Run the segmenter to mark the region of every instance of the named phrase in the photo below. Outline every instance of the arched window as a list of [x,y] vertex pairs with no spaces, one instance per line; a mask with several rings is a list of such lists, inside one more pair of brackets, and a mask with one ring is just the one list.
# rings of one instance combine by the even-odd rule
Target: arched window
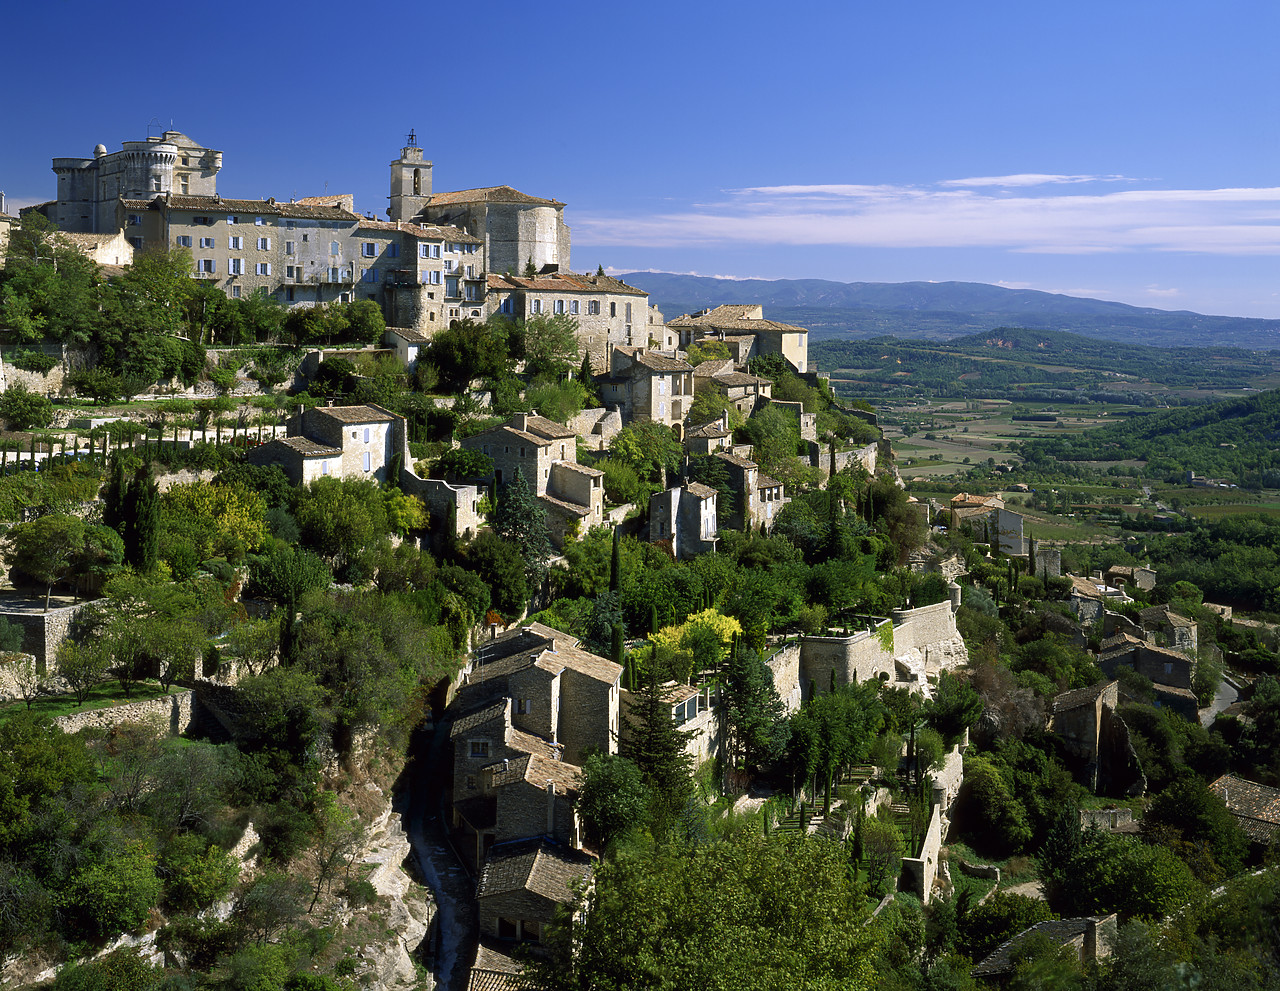
[[421,194],[421,178],[420,169],[415,168],[413,174],[413,192],[415,196]]

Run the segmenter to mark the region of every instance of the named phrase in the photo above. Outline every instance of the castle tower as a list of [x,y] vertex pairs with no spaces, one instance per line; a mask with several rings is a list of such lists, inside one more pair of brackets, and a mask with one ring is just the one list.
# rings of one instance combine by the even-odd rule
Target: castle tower
[[393,221],[410,221],[416,218],[431,197],[432,187],[432,162],[423,160],[422,148],[418,146],[415,133],[411,129],[407,145],[401,149],[401,157],[391,163],[390,190],[388,216]]

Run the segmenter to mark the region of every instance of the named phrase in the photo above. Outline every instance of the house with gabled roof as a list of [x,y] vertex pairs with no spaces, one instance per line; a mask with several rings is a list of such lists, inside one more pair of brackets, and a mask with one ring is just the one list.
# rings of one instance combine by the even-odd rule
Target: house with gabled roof
[[573,904],[577,898],[575,889],[590,881],[594,860],[584,853],[538,838],[495,846],[490,852],[479,875],[476,892],[481,938],[486,941],[495,940],[512,948],[519,942],[541,942],[545,925],[553,919],[560,908]]
[[677,559],[685,560],[701,554],[714,551],[718,540],[717,515],[718,490],[704,484],[690,481],[652,494],[649,505],[649,533],[651,542],[660,542],[670,547],[672,553]]
[[722,450],[727,450],[732,447],[732,431],[728,425],[728,411],[722,413],[720,418],[698,426],[689,427],[685,432],[684,445],[687,452],[691,455],[706,455]]
[[562,547],[572,536],[604,521],[603,472],[576,462],[577,436],[573,429],[533,413],[517,413],[507,422],[462,440],[462,447],[487,455],[494,463],[494,474],[479,481],[501,487],[512,482],[518,469],[534,494],[543,503],[553,546]]
[[970,972],[972,976],[988,979],[999,979],[1012,973],[1016,965],[1015,951],[1020,944],[1034,935],[1047,939],[1053,946],[1070,950],[1081,965],[1110,956],[1117,937],[1117,917],[1114,913],[1110,915],[1051,920],[1034,925],[1002,944],[975,965]]
[[756,304],[727,304],[692,314],[685,314],[667,322],[667,326],[680,335],[679,347],[684,348],[697,341],[716,340],[726,342],[739,366],[758,355],[778,354],[785,358],[796,371],[803,374],[809,371],[807,358],[808,332],[806,328],[764,319],[763,306]]
[[641,347],[619,346],[611,350],[609,374],[595,381],[606,406],[619,409],[625,422],[657,422],[676,429],[680,435],[694,397],[694,368],[678,356]]
[[286,437],[273,440],[248,451],[248,462],[259,465],[278,464],[294,485],[305,485],[322,477],[365,478],[386,483],[388,472],[403,464],[406,436],[404,419],[375,404],[350,406],[330,406],[305,408],[289,420]]

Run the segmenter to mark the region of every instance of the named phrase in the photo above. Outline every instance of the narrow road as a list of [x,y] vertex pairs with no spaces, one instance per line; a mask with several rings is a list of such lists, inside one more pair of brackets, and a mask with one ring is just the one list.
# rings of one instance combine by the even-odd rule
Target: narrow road
[[1239,694],[1237,688],[1224,678],[1221,682],[1212,704],[1200,712],[1200,719],[1202,726],[1207,727],[1212,724],[1217,715],[1238,700]]
[[447,839],[447,825],[441,818],[441,800],[447,777],[444,762],[448,745],[449,723],[437,724],[434,734],[414,747],[413,775],[408,790],[404,820],[414,859],[422,878],[431,889],[436,901],[437,910],[433,973],[438,991],[466,991],[478,937],[478,926],[474,895],[474,883],[458,861]]

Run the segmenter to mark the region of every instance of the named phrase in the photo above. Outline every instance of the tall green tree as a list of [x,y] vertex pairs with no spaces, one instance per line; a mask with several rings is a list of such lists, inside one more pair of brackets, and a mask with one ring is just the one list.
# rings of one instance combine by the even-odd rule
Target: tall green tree
[[629,734],[620,742],[619,753],[637,766],[651,795],[651,821],[655,836],[662,838],[668,836],[679,815],[693,796],[692,759],[685,747],[692,733],[678,729],[672,717],[672,706],[663,693],[655,673],[651,671],[634,693],[628,715]]
[[517,547],[525,563],[526,579],[531,593],[537,590],[545,577],[551,550],[545,509],[530,488],[521,469],[517,468],[510,482],[501,489],[491,523],[494,532]]
[[725,746],[728,757],[735,765],[750,768],[768,764],[783,754],[790,734],[784,705],[776,690],[771,671],[755,651],[737,646],[728,659],[725,681],[717,703],[727,731]]

